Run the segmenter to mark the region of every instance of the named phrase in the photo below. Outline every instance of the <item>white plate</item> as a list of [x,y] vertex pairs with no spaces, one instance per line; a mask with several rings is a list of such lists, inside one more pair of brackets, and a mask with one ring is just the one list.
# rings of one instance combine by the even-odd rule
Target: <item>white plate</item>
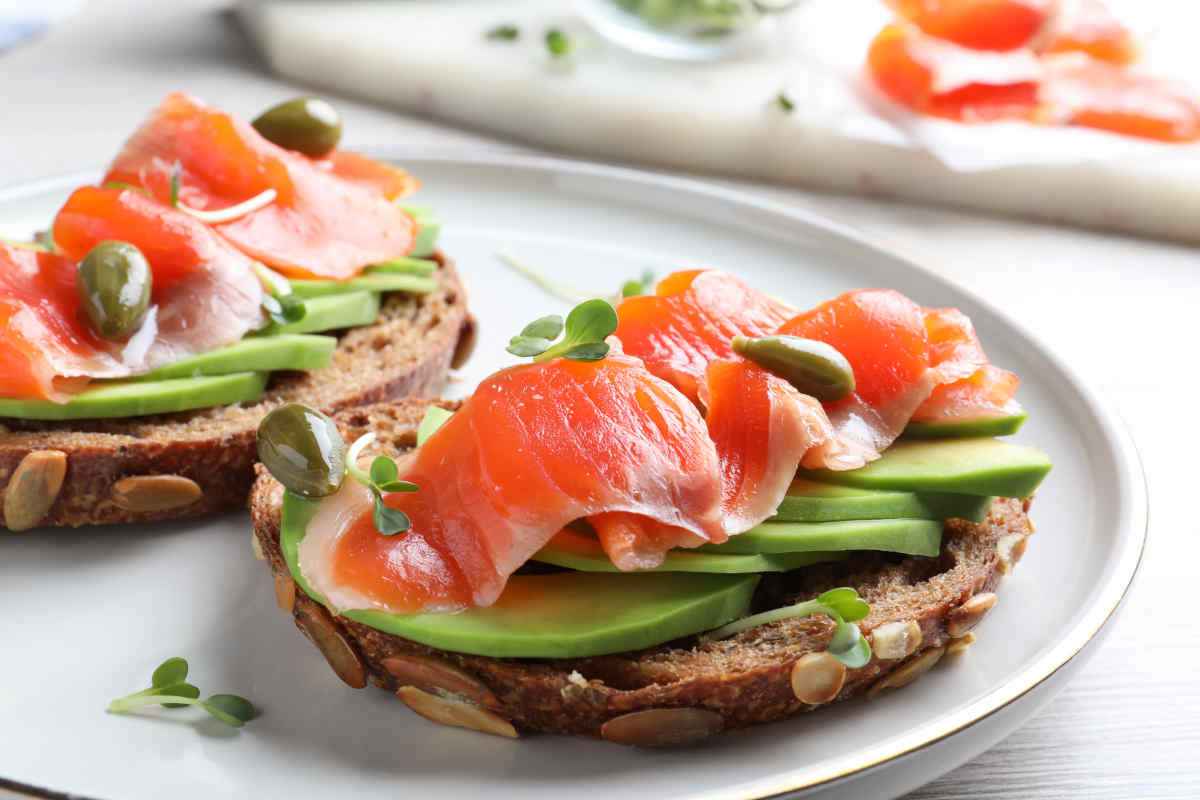
[[[971,315],[994,361],[1019,372],[1031,419],[1018,438],[1048,450],[1056,464],[1033,511],[1040,530],[968,655],[904,690],[870,702],[852,701],[795,719],[727,736],[694,751],[643,752],[583,739],[541,736],[513,742],[430,725],[382,691],[347,689],[275,606],[267,568],[251,557],[248,520],[242,515],[184,524],[46,531],[0,537],[0,776],[24,786],[119,800],[246,797],[427,798],[749,798],[812,791],[828,799],[897,796],[972,757],[1017,727],[1061,688],[1117,608],[1137,568],[1145,537],[1146,508],[1142,474],[1131,443],[1113,416],[1047,345],[968,292],[830,222],[694,182],[546,159],[482,156],[467,158],[401,157],[425,182],[417,201],[435,208],[446,223],[443,242],[465,274],[482,331],[478,351],[450,390],[460,395],[509,358],[502,345],[525,321],[564,307],[498,263],[494,254],[505,250],[591,292],[609,292],[648,266],[660,272],[686,265],[713,265],[735,271],[759,287],[804,306],[858,285],[897,287],[926,306],[956,305]],[[104,714],[107,700],[143,687],[155,665],[172,654],[187,657],[201,690],[238,692],[254,700],[265,714],[236,734],[184,711],[136,717]],[[93,176],[71,176],[0,193],[0,236],[25,234],[46,222],[70,188]]]

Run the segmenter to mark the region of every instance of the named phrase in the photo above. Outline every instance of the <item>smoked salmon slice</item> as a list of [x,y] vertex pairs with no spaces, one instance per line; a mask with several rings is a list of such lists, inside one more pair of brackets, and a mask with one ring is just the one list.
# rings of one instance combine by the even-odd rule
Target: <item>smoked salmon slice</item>
[[267,141],[250,125],[181,92],[169,95],[127,142],[108,170],[104,181],[142,187],[163,203],[171,199],[173,178],[178,186],[178,202],[204,212],[231,208],[273,190],[274,202],[229,221],[213,224],[214,229],[249,256],[291,277],[348,279],[369,265],[406,255],[412,247],[415,223],[391,200],[412,187],[404,177],[361,156],[340,153],[318,162]]
[[[74,331],[83,330],[80,347],[93,354],[103,353],[110,367],[105,369],[60,366],[55,374],[107,378],[136,374],[236,342],[266,322],[262,307],[263,291],[252,260],[191,216],[161,203],[138,190],[83,187],[73,193],[54,219],[53,238],[63,257],[54,262],[56,291],[49,295],[58,311],[70,320]],[[80,317],[74,281],[75,265],[95,246],[106,239],[127,242],[139,248],[150,265],[152,276],[151,309],[141,330],[126,343],[108,343],[93,337]]]
[[793,308],[751,288],[735,276],[712,270],[674,272],[659,283],[654,294],[626,298],[617,307],[619,323],[614,336],[620,340],[625,351],[642,359],[650,372],[667,381],[695,401],[709,363],[713,360],[732,357],[731,338],[736,335],[760,336],[772,332],[795,313]]
[[1014,399],[1021,380],[1014,374],[990,364],[969,318],[956,308],[925,309],[925,325],[930,344],[931,367],[938,383],[929,397],[913,414],[913,420],[924,422],[985,417],[1020,412],[1020,407]]
[[[352,479],[335,496],[323,502],[300,548],[300,564],[306,578],[337,608],[381,608],[403,613],[490,605],[499,596],[509,576],[566,525],[579,519],[619,512],[614,528],[633,524],[621,534],[649,540],[657,535],[664,551],[676,543],[675,531],[685,531],[694,544],[725,541],[718,455],[698,409],[673,387],[650,374],[638,359],[613,353],[599,361],[581,362],[559,359],[507,368],[487,379],[443,427],[401,465],[401,478],[419,485],[419,492],[389,495],[385,502],[409,515],[413,527],[394,538],[381,536],[373,525],[370,498]],[[635,547],[615,546],[613,555],[648,555],[640,540]]]
[[902,17],[911,22],[927,34],[971,49],[993,51],[1005,51],[1023,47],[1031,43],[1055,17],[1058,5],[1057,0],[889,0],[889,4]]
[[61,255],[0,243],[0,335],[4,344],[0,349],[0,396],[12,398],[45,399],[62,402],[68,399],[71,391],[81,389],[87,382],[78,380],[81,376],[112,377],[127,373],[118,356],[108,352],[104,342],[92,334],[79,315],[79,302],[75,284],[76,264]]

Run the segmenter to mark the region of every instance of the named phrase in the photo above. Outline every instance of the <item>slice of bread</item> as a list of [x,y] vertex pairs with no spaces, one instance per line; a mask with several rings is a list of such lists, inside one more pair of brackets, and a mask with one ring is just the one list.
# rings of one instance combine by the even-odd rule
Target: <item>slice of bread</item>
[[341,332],[331,365],[313,372],[275,373],[262,400],[255,403],[136,418],[62,422],[40,422],[0,419],[0,488],[4,493],[4,521],[9,528],[143,522],[192,517],[245,507],[256,459],[255,436],[260,419],[273,408],[285,402],[302,402],[330,412],[360,404],[439,392],[449,368],[465,359],[474,340],[474,321],[467,309],[465,290],[451,261],[438,253],[438,290],[426,295],[387,294],[377,323]]
[[[593,735],[629,745],[681,744],[722,730],[784,718],[838,700],[906,685],[949,654],[959,654],[974,640],[971,630],[996,602],[996,585],[1022,555],[1033,528],[1027,516],[1028,502],[996,500],[985,522],[947,521],[940,558],[910,558],[865,552],[843,562],[764,576],[754,600],[756,611],[794,603],[838,586],[853,586],[871,605],[871,614],[859,624],[872,643],[875,657],[864,668],[847,670],[825,652],[834,625],[825,617],[801,618],[760,626],[723,641],[702,642],[692,637],[638,652],[571,660],[498,659],[439,651],[335,616],[297,589],[279,548],[281,487],[260,464],[250,503],[257,553],[267,560],[274,575],[277,599],[345,682],[359,688],[370,682],[394,692],[412,709],[435,721],[510,736],[522,730]],[[398,453],[415,445],[415,429],[429,402],[410,400],[346,410],[335,417],[347,441],[373,430],[384,448]]]

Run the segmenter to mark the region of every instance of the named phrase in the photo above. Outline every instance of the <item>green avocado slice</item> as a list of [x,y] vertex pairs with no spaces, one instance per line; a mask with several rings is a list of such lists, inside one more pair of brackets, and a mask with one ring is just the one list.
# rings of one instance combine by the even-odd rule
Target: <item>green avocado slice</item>
[[970,438],[920,441],[901,441],[894,444],[877,460],[860,469],[845,471],[815,470],[801,473],[808,479],[860,488],[920,492],[939,492],[1021,498],[1031,495],[1051,469],[1050,459],[1040,450],[991,438]]
[[194,356],[158,369],[136,380],[143,382],[176,378],[227,374],[251,370],[262,372],[281,370],[310,371],[323,368],[330,363],[337,341],[334,337],[304,334],[283,334],[271,336],[250,337],[224,348]]
[[[572,572],[547,575],[514,575],[496,605],[453,614],[396,615],[374,610],[349,610],[343,616],[386,633],[444,650],[502,658],[579,658],[636,650],[715,628],[748,614],[759,575],[723,575],[696,573],[621,574]],[[318,503],[285,492],[281,526],[281,547],[290,571],[302,590],[319,603],[324,601],[303,579],[298,566],[298,546]]]
[[717,545],[706,545],[699,549],[708,553],[742,554],[821,553],[826,556],[828,551],[884,551],[912,555],[934,556],[940,552],[943,523],[935,520],[906,519],[793,523],[767,522]]
[[[763,554],[729,555],[687,550],[675,550],[668,553],[662,566],[640,572],[673,572],[731,574],[786,571],[817,563],[845,559],[845,553],[802,552],[771,555]],[[561,532],[551,542],[532,557],[535,561],[585,572],[620,572],[605,553],[598,540],[591,536],[567,529]]]
[[1026,421],[1028,414],[1022,409],[1004,415],[939,421],[909,422],[902,435],[905,439],[931,439],[977,437],[1005,436],[1017,433]]
[[436,249],[441,230],[441,223],[435,214],[428,208],[419,206],[403,205],[402,209],[412,216],[417,225],[417,231],[409,256],[417,258],[426,258],[432,255]]
[[359,277],[344,281],[318,280],[291,280],[290,284],[294,293],[299,297],[306,298],[320,297],[357,291],[384,292],[405,292],[413,294],[427,294],[437,289],[437,282],[432,278],[409,274],[391,273],[386,271],[368,272]]
[[298,321],[267,328],[260,335],[267,336],[321,332],[369,325],[375,322],[378,317],[381,302],[379,294],[366,291],[353,291],[306,299],[304,303],[306,311],[304,317]]
[[116,418],[166,413],[255,401],[261,396],[268,379],[267,373],[243,372],[225,375],[181,378],[152,381],[119,381],[99,383],[61,404],[43,400],[21,400],[0,398],[0,416],[36,420],[66,420]]
[[770,522],[823,522],[849,520],[898,519],[906,518],[940,520],[951,518],[960,518],[978,522],[985,518],[992,498],[959,494],[937,493],[922,493],[852,488],[796,478]]

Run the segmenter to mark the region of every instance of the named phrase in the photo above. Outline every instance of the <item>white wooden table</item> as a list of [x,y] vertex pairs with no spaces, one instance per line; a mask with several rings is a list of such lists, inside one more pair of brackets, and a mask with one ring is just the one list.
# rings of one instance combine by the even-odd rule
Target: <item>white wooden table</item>
[[[827,214],[885,238],[959,281],[1002,302],[1016,316],[1057,343],[1121,409],[1140,446],[1148,475],[1152,507],[1150,544],[1138,582],[1108,641],[1065,693],[1031,723],[996,748],[913,795],[908,800],[955,798],[1002,800],[1198,798],[1200,794],[1200,617],[1190,606],[1200,562],[1199,480],[1200,438],[1200,251],[1178,246],[773,187],[741,185],[746,189]],[[181,88],[248,115],[297,91],[267,75],[213,0],[163,3],[150,0],[95,0],[84,13],[40,41],[0,57],[0,185],[104,164],[135,123],[169,90]],[[516,146],[348,102],[339,102],[351,145],[384,144],[444,148]]]

